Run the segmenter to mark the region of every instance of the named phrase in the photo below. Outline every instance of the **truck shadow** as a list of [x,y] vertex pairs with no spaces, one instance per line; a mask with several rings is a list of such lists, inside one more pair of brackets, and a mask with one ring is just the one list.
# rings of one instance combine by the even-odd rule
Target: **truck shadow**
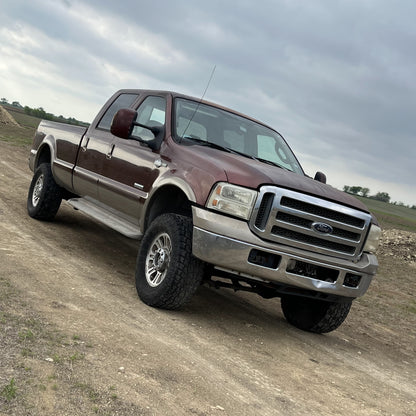
[[[287,323],[281,310],[279,298],[264,299],[254,293],[236,292],[230,289],[215,289],[202,284],[188,305],[177,311],[169,311],[157,310],[168,319],[177,319],[190,322],[195,325],[225,334],[243,334],[247,332],[273,340],[285,335],[289,337],[294,336],[320,343],[332,336],[332,334],[326,335],[311,334],[298,330]],[[140,242],[126,237],[98,222],[65,206],[60,209],[53,226],[63,235],[67,236],[66,242],[61,242],[57,244],[67,245],[67,249],[72,251],[74,256],[90,259],[92,265],[96,264],[103,265],[113,271],[112,282],[118,279],[121,284],[132,287],[131,296],[131,302],[137,302],[138,310],[149,307],[142,303],[136,295],[134,277],[137,253]],[[104,276],[94,276],[94,280],[101,280]]]

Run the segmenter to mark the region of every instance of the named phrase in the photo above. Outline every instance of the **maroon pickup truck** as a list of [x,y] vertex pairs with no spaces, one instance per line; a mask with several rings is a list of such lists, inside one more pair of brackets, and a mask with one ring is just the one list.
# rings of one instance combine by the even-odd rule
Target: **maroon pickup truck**
[[318,172],[313,180],[306,175],[292,151],[279,133],[261,122],[218,105],[173,92],[142,90],[122,90],[111,96],[88,129],[45,121],[41,122],[34,138],[28,165],[34,173],[29,191],[27,204],[29,216],[41,220],[53,220],[63,198],[74,207],[129,237],[141,240],[135,276],[138,295],[147,305],[169,309],[179,308],[190,299],[201,283],[257,293],[265,298],[280,297],[283,312],[288,322],[304,330],[320,333],[335,330],[347,317],[353,300],[366,292],[378,266],[375,254],[381,232],[376,220],[359,200],[326,184],[324,174]]

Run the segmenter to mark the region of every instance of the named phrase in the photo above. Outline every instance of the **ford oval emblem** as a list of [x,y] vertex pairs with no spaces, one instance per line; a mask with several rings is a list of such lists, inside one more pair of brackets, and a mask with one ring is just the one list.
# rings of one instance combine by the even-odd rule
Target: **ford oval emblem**
[[324,234],[330,234],[333,232],[333,228],[331,225],[324,223],[318,222],[314,222],[311,227],[313,230],[319,233]]

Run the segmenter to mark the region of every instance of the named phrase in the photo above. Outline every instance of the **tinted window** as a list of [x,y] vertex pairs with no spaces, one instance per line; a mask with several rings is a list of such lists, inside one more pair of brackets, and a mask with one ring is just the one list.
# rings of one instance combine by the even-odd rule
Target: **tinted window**
[[200,139],[207,140],[207,132],[205,127],[201,124],[183,117],[179,116],[176,120],[177,135],[183,136],[186,130],[186,135],[195,137]]
[[226,146],[231,148],[240,152],[244,152],[245,150],[245,141],[244,134],[241,134],[238,132],[230,130],[224,130],[224,139]]
[[[160,127],[165,124],[166,102],[165,98],[153,96],[149,96],[142,103],[137,110],[137,114],[136,121],[141,124],[151,127]],[[139,126],[135,126],[131,135],[140,137],[145,140],[148,139],[153,139],[154,137],[151,131],[147,129],[143,128]]]
[[258,145],[257,156],[263,159],[269,160],[289,170],[297,171],[298,166],[297,162],[293,156],[292,152],[285,146],[283,142],[276,140],[276,138],[272,136],[266,135],[257,135],[257,143]]
[[110,130],[110,127],[114,116],[117,111],[122,108],[129,108],[138,97],[138,94],[122,94],[117,97],[107,110],[100,121],[97,127],[98,128],[106,130]]
[[174,137],[177,141],[188,145],[194,143],[201,145],[201,140],[209,142],[236,152],[241,153],[251,158],[257,158],[261,161],[266,161],[302,175],[303,171],[294,155],[282,136],[275,131],[261,124],[237,114],[202,103],[180,98],[175,99],[174,116]]

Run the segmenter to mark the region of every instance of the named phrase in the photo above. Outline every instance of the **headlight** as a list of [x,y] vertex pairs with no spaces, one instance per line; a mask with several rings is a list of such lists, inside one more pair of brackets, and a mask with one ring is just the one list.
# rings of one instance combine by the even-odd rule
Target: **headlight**
[[381,234],[381,228],[374,224],[372,224],[364,247],[364,251],[369,252],[375,253],[378,247]]
[[246,188],[222,182],[216,185],[211,193],[210,197],[207,204],[207,208],[216,210],[248,220],[250,216],[257,196],[257,192]]

